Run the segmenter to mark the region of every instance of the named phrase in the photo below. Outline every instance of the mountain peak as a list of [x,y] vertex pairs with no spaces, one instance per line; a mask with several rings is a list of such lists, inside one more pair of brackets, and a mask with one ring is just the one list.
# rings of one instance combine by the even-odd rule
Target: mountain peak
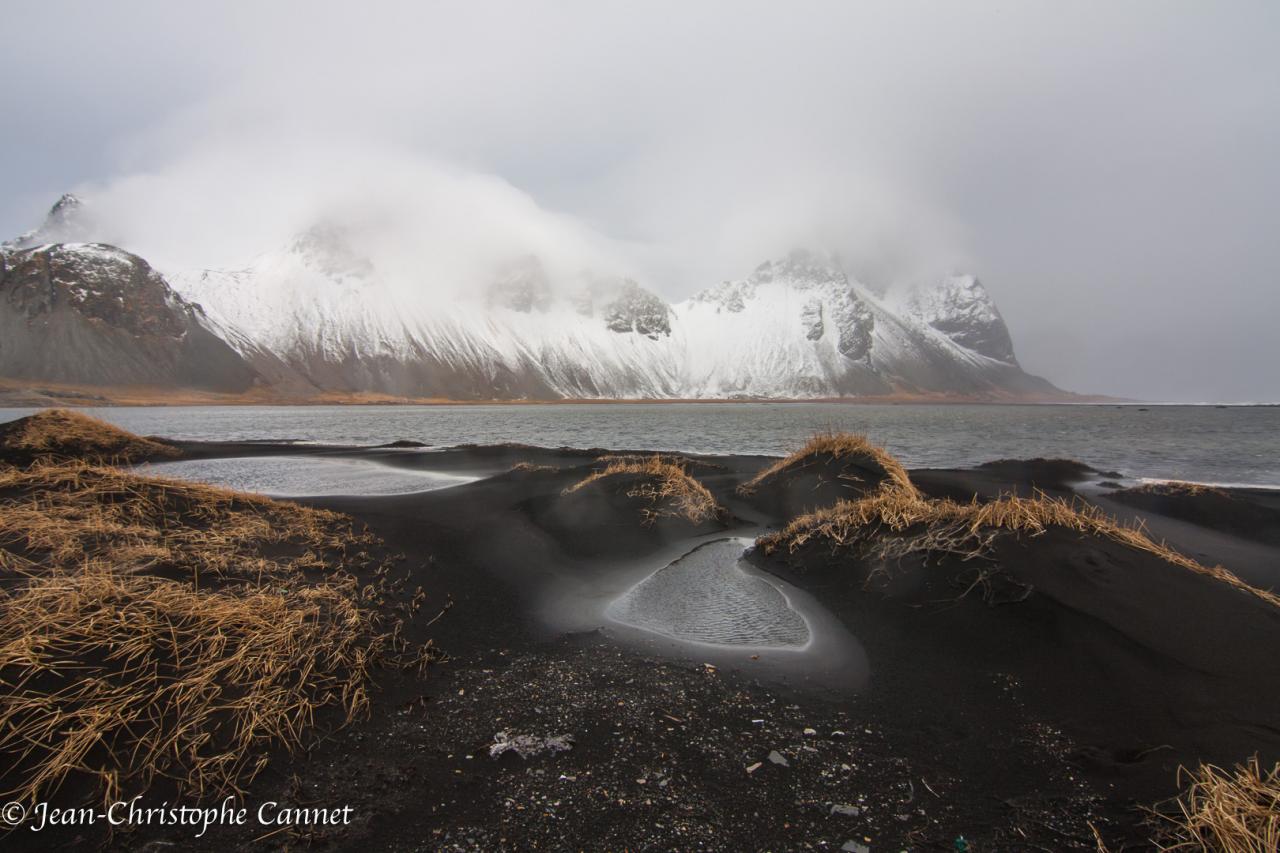
[[914,285],[901,295],[899,303],[906,312],[966,348],[981,355],[1016,366],[1017,362],[1007,327],[998,309],[980,280],[972,274],[952,273],[931,283]]
[[89,229],[85,214],[86,203],[73,193],[64,193],[50,208],[40,226],[23,234],[3,245],[12,249],[25,249],[50,243],[83,242],[87,240]]
[[848,284],[848,278],[834,253],[816,251],[805,248],[795,248],[778,260],[767,260],[756,267],[748,278],[752,283],[761,284],[779,282],[799,285]]
[[298,257],[306,264],[335,279],[353,278],[366,279],[372,276],[374,269],[372,262],[354,248],[351,230],[347,227],[329,220],[322,220],[296,235],[289,247],[289,252]]
[[75,214],[84,204],[83,200],[72,193],[64,193],[51,208],[47,215],[46,223],[51,220],[63,220]]

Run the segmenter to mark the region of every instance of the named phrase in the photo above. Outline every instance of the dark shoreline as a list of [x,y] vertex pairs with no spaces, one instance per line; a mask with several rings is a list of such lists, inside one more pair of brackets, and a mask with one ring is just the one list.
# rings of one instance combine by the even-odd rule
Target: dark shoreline
[[[543,591],[626,561],[660,563],[695,540],[779,525],[787,516],[736,495],[733,488],[773,459],[755,456],[697,457],[697,476],[733,516],[721,525],[641,524],[624,507],[600,500],[567,507],[560,494],[607,451],[503,445],[433,450],[178,442],[185,458],[268,455],[334,455],[485,477],[467,485],[405,496],[306,498],[303,503],[349,513],[402,553],[426,595],[422,619],[444,614],[427,631],[449,658],[421,678],[379,672],[371,718],[328,733],[306,755],[278,756],[247,792],[246,803],[270,800],[352,805],[356,820],[311,840],[343,849],[839,849],[850,842],[873,849],[948,849],[961,834],[979,849],[1095,849],[1094,829],[1115,849],[1140,849],[1151,835],[1143,809],[1177,793],[1177,766],[1205,760],[1228,766],[1256,751],[1266,763],[1280,758],[1280,671],[1280,618],[1173,566],[1168,582],[1141,564],[1124,564],[1119,575],[1102,555],[1056,534],[1043,536],[1028,562],[1102,560],[1085,574],[1059,571],[1036,585],[1066,584],[1022,603],[993,606],[973,598],[939,604],[948,582],[927,578],[909,590],[869,590],[805,556],[806,566],[757,554],[756,565],[794,584],[826,606],[867,649],[871,681],[855,692],[804,676],[770,675],[748,655],[707,668],[703,656],[637,647],[602,619],[571,629],[549,625],[536,605]],[[1216,528],[1212,513],[1196,524],[1103,499],[1108,511],[1146,517],[1175,547],[1208,563],[1223,562],[1257,586],[1280,587],[1280,548]],[[1066,496],[1107,477],[1098,471],[1072,474],[1032,461],[962,470],[916,470],[910,476],[927,495],[956,497],[1039,490]],[[254,826],[211,831],[204,839],[155,828],[117,836],[111,844],[125,850],[169,840],[191,849],[238,848],[264,833]],[[489,758],[487,749],[499,731],[574,737],[571,751],[530,758]],[[1208,611],[1233,621],[1231,631],[1193,618]],[[46,845],[54,838],[44,833],[5,843]],[[1138,634],[1127,633],[1125,618],[1146,611]],[[300,841],[284,833],[261,842],[268,846]],[[512,471],[521,461],[555,470]],[[1194,662],[1184,658],[1183,647],[1204,650]]]

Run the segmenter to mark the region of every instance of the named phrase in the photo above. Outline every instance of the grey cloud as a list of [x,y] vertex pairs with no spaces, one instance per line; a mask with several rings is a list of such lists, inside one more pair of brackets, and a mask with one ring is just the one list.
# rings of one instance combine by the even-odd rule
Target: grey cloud
[[562,256],[565,265],[592,259],[629,268],[672,297],[737,274],[793,242],[823,242],[839,249],[861,275],[886,282],[963,266],[981,276],[1007,316],[1023,365],[1075,390],[1164,399],[1280,399],[1280,344],[1270,328],[1280,314],[1280,246],[1272,235],[1280,214],[1280,132],[1279,6],[1273,3],[596,3],[547,3],[41,4],[7,11],[0,113],[9,119],[0,140],[0,230],[23,231],[64,190],[79,185],[99,195],[122,233],[160,254],[194,253],[214,261],[241,255],[329,206],[389,195],[412,210],[411,227],[439,226],[437,242],[479,253],[520,241]]

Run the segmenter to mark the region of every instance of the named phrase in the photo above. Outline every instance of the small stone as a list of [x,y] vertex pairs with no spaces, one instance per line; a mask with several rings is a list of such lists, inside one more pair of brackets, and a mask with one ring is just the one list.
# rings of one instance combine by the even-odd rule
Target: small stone
[[830,811],[831,815],[856,816],[860,815],[861,811],[859,807],[848,804],[832,804]]
[[789,767],[789,762],[782,754],[775,750],[772,750],[767,757],[771,763],[784,767]]
[[807,727],[803,729],[803,735],[809,737],[817,735],[817,731],[811,727]]
[[849,840],[844,843],[840,849],[845,853],[870,853],[870,848],[853,840]]

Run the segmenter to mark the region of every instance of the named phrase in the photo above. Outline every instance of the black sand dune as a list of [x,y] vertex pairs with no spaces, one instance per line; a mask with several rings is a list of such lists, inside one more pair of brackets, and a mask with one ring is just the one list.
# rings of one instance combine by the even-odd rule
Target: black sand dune
[[963,502],[973,498],[992,499],[1007,492],[1028,498],[1040,491],[1053,495],[1070,495],[1078,484],[1093,478],[1113,475],[1100,473],[1078,461],[1062,459],[1033,459],[1029,460],[995,460],[971,469],[955,470],[920,469],[911,472],[912,483],[931,497],[948,498]]
[[[365,450],[251,443],[230,446],[177,444],[185,456],[340,453],[429,470],[485,472],[479,482],[422,494],[304,501],[351,514],[400,553],[426,595],[419,627],[451,658],[419,676],[381,673],[369,718],[329,733],[306,753],[278,757],[247,793],[249,801],[349,802],[357,821],[304,838],[287,832],[258,843],[269,848],[306,841],[341,849],[952,849],[962,835],[977,849],[1096,849],[1095,828],[1113,849],[1143,849],[1152,835],[1143,808],[1176,793],[1178,765],[1207,761],[1228,765],[1257,752],[1266,765],[1280,757],[1280,610],[1257,596],[1114,542],[1055,530],[1036,537],[1001,537],[983,560],[910,556],[889,567],[837,553],[821,542],[753,558],[757,565],[804,590],[842,622],[866,650],[871,680],[858,688],[767,667],[748,653],[723,655],[715,668],[696,649],[638,648],[584,603],[616,573],[661,565],[707,538],[779,526],[813,499],[838,500],[852,481],[830,464],[737,491],[774,459],[718,456],[687,467],[725,512],[698,524],[670,515],[647,520],[635,477],[604,478],[565,493],[600,468],[603,452],[513,447]],[[1069,465],[1007,462],[970,471],[911,472],[911,479],[925,494],[966,499],[1037,488],[1068,494],[1084,474]],[[199,840],[157,827],[111,841],[120,850],[168,840],[204,850],[250,843],[262,833],[249,826]],[[570,750],[490,758],[490,746],[517,734],[570,738]],[[1237,535],[1208,512],[1197,520],[1225,542]],[[587,609],[548,620],[548,596]]]
[[1214,530],[1227,532],[1240,537],[1273,545],[1280,545],[1280,491],[1259,489],[1231,489],[1174,484],[1155,484],[1116,490],[1108,495],[1109,499],[1131,506],[1140,511],[1182,520]]
[[883,564],[832,557],[821,543],[762,563],[823,590],[822,600],[854,624],[876,668],[901,692],[902,713],[907,717],[945,696],[945,704],[984,708],[993,725],[1011,725],[1009,704],[992,696],[983,676],[1004,679],[1022,714],[1045,721],[1072,741],[1061,756],[1139,802],[1162,799],[1178,766],[1211,756],[1228,763],[1257,751],[1280,756],[1280,656],[1280,608],[1212,579],[1171,565],[1157,557],[1103,540],[1052,529],[1038,538],[999,541],[990,560],[959,561],[915,556],[893,566],[885,576],[867,577]]

